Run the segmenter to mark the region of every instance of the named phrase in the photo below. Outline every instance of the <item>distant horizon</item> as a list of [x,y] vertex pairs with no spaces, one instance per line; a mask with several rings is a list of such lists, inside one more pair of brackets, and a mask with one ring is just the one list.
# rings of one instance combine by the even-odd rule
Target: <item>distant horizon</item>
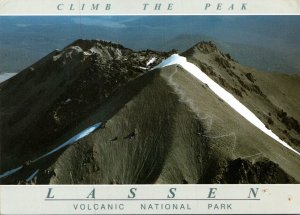
[[174,48],[183,51],[202,40],[213,40],[223,52],[228,52],[241,63],[261,70],[294,73],[300,73],[300,66],[297,58],[300,54],[300,42],[297,37],[300,33],[300,16],[294,16],[95,16],[22,16],[18,17],[9,16],[0,18],[0,56],[2,60],[0,67],[0,73],[10,72],[18,72],[35,62],[55,49],[61,49],[77,39],[101,39],[119,43],[128,48],[135,50],[151,49],[161,51],[167,51]]

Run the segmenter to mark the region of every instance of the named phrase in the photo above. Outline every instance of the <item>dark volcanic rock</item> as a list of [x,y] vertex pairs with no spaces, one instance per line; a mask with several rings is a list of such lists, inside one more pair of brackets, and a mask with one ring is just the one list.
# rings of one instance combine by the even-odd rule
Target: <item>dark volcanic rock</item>
[[212,42],[211,41],[207,42],[201,41],[203,42],[198,43],[196,46],[201,52],[205,53],[209,53],[213,52],[218,51],[218,50],[215,44]]
[[249,80],[252,82],[256,81],[255,80],[254,77],[252,73],[246,73],[245,75],[248,79]]
[[228,68],[232,67],[231,66],[228,60],[222,57],[218,56],[216,56],[215,59],[215,61],[219,63],[219,65],[223,67],[224,69]]
[[[144,74],[147,61],[154,57],[158,60],[154,62],[158,64],[169,53],[159,52],[149,50],[136,52],[121,45],[110,42],[98,40],[77,40],[60,51],[54,51],[33,65],[21,72],[11,79],[0,84],[0,101],[6,101],[1,103],[0,109],[6,114],[2,114],[0,123],[1,131],[0,139],[1,145],[1,154],[6,156],[1,156],[0,173],[15,166],[15,163],[21,163],[54,147],[57,140],[69,131],[73,129],[104,103],[108,101],[116,92],[121,91],[124,86]],[[19,153],[24,151],[28,153]]]
[[251,163],[250,161],[239,158],[228,162],[228,165],[222,169],[212,182],[215,183],[243,184],[252,183],[256,184],[258,183],[262,184],[266,183],[270,184],[277,183],[295,183],[294,179],[286,174],[279,166],[279,165],[269,160],[259,161],[255,163]]
[[288,116],[286,112],[282,110],[281,110],[277,112],[277,115],[281,122],[285,124],[286,128],[289,130],[293,129],[298,133],[300,133],[300,125],[299,123],[295,118]]

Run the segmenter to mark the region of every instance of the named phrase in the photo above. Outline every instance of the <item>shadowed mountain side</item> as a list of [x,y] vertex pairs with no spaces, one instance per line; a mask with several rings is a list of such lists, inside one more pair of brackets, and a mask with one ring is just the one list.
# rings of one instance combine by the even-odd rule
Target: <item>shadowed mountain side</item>
[[[8,154],[10,155],[7,157],[12,159],[7,160],[7,165],[15,165],[12,168],[16,166],[16,162],[19,165],[23,163],[28,160],[32,160],[45,153],[49,151],[63,143],[76,134],[89,126],[94,124],[100,121],[105,122],[113,116],[117,112],[129,101],[142,89],[150,83],[151,83],[154,77],[154,73],[149,73],[134,79],[136,80],[129,81],[127,85],[114,93],[111,99],[107,100],[103,104],[93,111],[89,113],[88,117],[82,118],[82,122],[79,123],[73,128],[67,132],[59,138],[52,142],[52,144],[40,150],[33,152],[29,150],[22,154],[17,157],[12,158],[13,153]],[[26,175],[28,176],[35,169],[46,169],[60,156],[63,151],[59,151],[48,157],[44,158],[35,164],[25,168],[12,177],[7,178],[2,180],[2,183],[14,183],[22,180]],[[47,177],[52,176],[48,174],[38,178],[40,183],[49,183],[49,178]],[[85,139],[76,142],[79,145]],[[4,155],[0,161],[6,161]],[[50,167],[50,169],[48,172],[53,172]],[[99,130],[102,131],[102,128]],[[5,164],[4,162],[1,164]]]
[[136,53],[119,45],[101,41],[86,42],[85,50],[75,44],[81,45],[82,40],[78,40],[62,51],[55,51],[11,79],[0,84],[0,96],[1,158],[0,168],[1,172],[15,167],[48,151],[90,125],[82,122],[97,111],[99,118],[93,118],[93,122],[105,121],[110,115],[134,95],[152,79],[150,74],[144,75],[144,71],[138,67],[145,65],[148,59],[155,56],[159,58],[163,53],[148,51]]

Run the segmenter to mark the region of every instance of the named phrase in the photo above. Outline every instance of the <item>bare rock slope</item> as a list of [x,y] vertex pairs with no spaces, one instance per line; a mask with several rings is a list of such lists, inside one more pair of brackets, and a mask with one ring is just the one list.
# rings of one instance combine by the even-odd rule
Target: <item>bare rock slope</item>
[[[162,69],[150,70],[146,68],[147,62],[155,58],[154,65],[172,54],[152,51],[135,52],[120,45],[103,41],[77,40],[61,51],[55,51],[12,78],[0,84],[1,138],[1,157],[0,174],[23,164],[18,172],[0,179],[2,183],[23,183],[34,171],[39,170],[33,183],[75,184],[174,183],[296,183],[300,181],[300,158],[257,129],[222,101],[205,85],[194,78],[180,67],[174,65]],[[264,73],[241,65],[232,59],[229,54],[223,54],[211,42],[201,42],[182,54],[189,60],[231,93],[261,119],[265,124],[290,145],[300,150],[299,137],[300,129],[299,125],[300,115],[298,107],[300,86],[299,76]],[[36,162],[31,162],[37,157],[55,148],[79,132],[97,122],[102,122],[101,127],[89,135],[62,149]]]

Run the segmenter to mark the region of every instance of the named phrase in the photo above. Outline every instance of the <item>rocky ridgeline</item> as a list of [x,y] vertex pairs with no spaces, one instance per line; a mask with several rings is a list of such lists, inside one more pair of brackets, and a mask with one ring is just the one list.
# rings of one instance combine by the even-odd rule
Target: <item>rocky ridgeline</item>
[[53,57],[53,61],[57,61],[59,60],[65,64],[66,64],[68,60],[71,60],[77,56],[81,57],[81,60],[86,60],[93,56],[97,56],[99,62],[104,63],[111,63],[119,61],[125,61],[122,63],[126,63],[134,67],[134,66],[140,69],[143,69],[139,67],[146,67],[147,62],[152,58],[157,59],[152,64],[157,64],[161,62],[163,58],[169,56],[172,52],[159,52],[148,50],[136,52],[121,45],[107,41],[99,40],[81,40],[81,39],[74,42],[61,51],[57,51]]
[[[12,112],[2,117],[3,129],[4,135],[2,135],[2,149],[4,154],[8,154],[11,150],[9,146],[13,144],[20,146],[16,151],[22,151],[28,148],[33,148],[32,154],[27,157],[33,157],[39,150],[43,150],[70,129],[76,126],[92,112],[98,108],[110,98],[115,93],[119,91],[130,82],[146,73],[153,66],[161,62],[163,58],[168,56],[172,53],[160,52],[148,50],[136,52],[119,44],[100,40],[78,40],[61,50],[56,50],[28,68],[24,70],[10,80],[2,84],[0,88],[3,92],[3,99],[7,101],[3,106],[4,109],[15,106],[24,108],[17,108]],[[17,129],[13,132],[8,132],[10,126],[17,124],[27,124],[28,122],[33,126]],[[10,97],[5,97],[6,93],[13,93],[17,97],[22,91],[27,93],[21,96],[15,101]],[[154,63],[147,66],[147,62],[155,57]],[[36,110],[43,110],[37,114]],[[26,104],[24,107],[19,104]],[[19,158],[23,160],[28,158]]]
[[[206,62],[200,59],[202,58],[198,57],[199,59],[197,63],[201,70],[208,75],[215,81],[234,95],[241,98],[249,94],[254,93],[260,96],[265,97],[259,86],[255,84],[255,79],[252,73],[249,73],[241,75],[236,72],[236,66],[235,68],[236,61],[232,58],[230,54],[226,54],[220,51],[214,43],[210,41],[208,42],[202,41],[182,54],[188,57],[198,55],[210,56],[209,59],[212,60],[213,58],[213,62]],[[218,69],[224,71],[224,72],[217,71]]]
[[247,100],[262,100],[270,109],[267,114],[262,110],[251,110],[257,113],[259,118],[263,121],[268,129],[278,129],[277,132],[282,140],[286,140],[298,147],[300,146],[299,133],[300,135],[300,125],[298,121],[283,110],[270,101],[266,93],[262,90],[261,86],[256,79],[255,73],[251,72],[249,68],[245,68],[241,69],[241,67],[231,56],[220,51],[214,43],[210,41],[208,42],[202,41],[182,54],[187,57],[199,66],[201,70],[209,76],[216,82],[231,93],[238,99],[248,107]]
[[150,67],[146,67],[147,62],[154,57],[157,60],[152,64],[157,64],[161,62],[163,58],[169,55],[169,53],[162,53],[149,50],[136,52],[121,45],[106,41],[90,40],[77,40],[53,57],[54,64],[58,63],[62,69],[63,73],[73,61],[81,64],[77,67],[74,81],[67,83],[67,81],[61,84],[67,86],[65,90],[49,109],[46,115],[46,119],[41,121],[40,126],[47,128],[52,127],[54,131],[57,131],[57,135],[50,134],[49,136],[60,136],[74,123],[80,122],[83,117],[90,111],[99,107],[106,101],[116,92],[120,90],[129,82],[145,73]]
[[206,54],[214,52],[218,52],[218,48],[217,47],[213,42],[209,41],[207,42],[203,41],[201,42],[197,44],[196,44],[194,48],[199,49],[202,53]]

